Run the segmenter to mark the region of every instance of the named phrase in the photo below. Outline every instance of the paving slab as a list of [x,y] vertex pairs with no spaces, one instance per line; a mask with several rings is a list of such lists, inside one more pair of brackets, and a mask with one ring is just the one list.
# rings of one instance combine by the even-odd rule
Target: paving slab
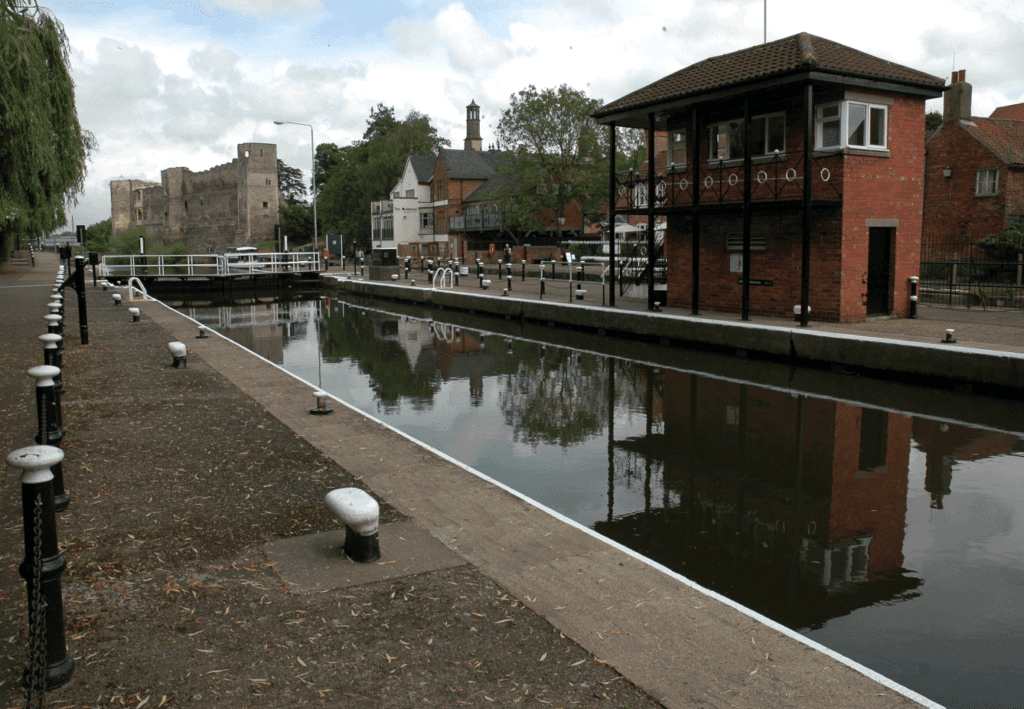
[[379,526],[381,558],[378,562],[357,563],[350,559],[342,549],[345,539],[345,530],[286,538],[264,547],[264,551],[280,577],[292,592],[299,593],[321,592],[398,578],[462,565],[467,562],[413,522],[393,522]]

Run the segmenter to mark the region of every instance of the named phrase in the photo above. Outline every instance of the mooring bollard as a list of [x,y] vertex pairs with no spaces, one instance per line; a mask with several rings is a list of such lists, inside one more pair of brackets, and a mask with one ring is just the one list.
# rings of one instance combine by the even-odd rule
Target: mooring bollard
[[[48,332],[54,334],[63,335],[63,326],[62,324],[63,318],[59,315],[51,313],[44,316],[44,319],[47,323]],[[61,349],[63,350],[63,345],[61,345]]]
[[325,498],[325,502],[333,517],[345,526],[346,532],[343,549],[352,560],[359,563],[369,563],[377,561],[381,558],[379,542],[379,505],[366,491],[356,488],[342,488],[330,491]]
[[113,304],[118,307],[121,303],[122,296],[120,294],[116,293],[112,295]]
[[54,367],[58,369],[58,373],[55,378],[56,390],[59,394],[63,395],[65,391],[62,380],[62,353],[60,349],[60,345],[62,341],[62,336],[50,333],[46,333],[37,337],[44,345],[44,365]]
[[910,311],[909,316],[912,320],[918,318],[917,312],[918,298],[918,291],[919,277],[913,276],[915,277],[909,277],[910,285]]
[[487,279],[482,279],[481,282],[481,288],[484,290],[489,290],[491,284],[491,280]]
[[137,307],[132,307],[128,309],[128,310],[132,317],[132,322],[139,322],[140,318],[141,310]]
[[524,258],[521,263],[522,264],[522,268],[521,281],[525,282],[526,278],[526,261]]
[[945,329],[945,335],[944,339],[939,342],[943,343],[955,343],[958,341],[953,338],[954,329]]
[[53,446],[37,445],[15,450],[7,456],[7,464],[21,471],[22,499],[25,545],[25,558],[18,570],[27,583],[29,651],[30,658],[25,671],[25,681],[30,696],[65,685],[71,678],[75,666],[66,646],[61,577],[66,568],[66,561],[59,551],[54,503],[54,474],[49,470],[63,460],[65,452]]
[[187,352],[185,344],[174,340],[174,342],[168,343],[167,347],[173,358],[172,367],[178,369],[187,368]]
[[310,409],[310,413],[316,415],[325,415],[333,412],[333,408],[327,404],[328,394],[320,389],[314,392],[316,404],[315,408]]
[[509,271],[506,277],[507,285],[507,290],[510,291],[512,290],[512,275],[511,271]]
[[545,267],[542,262],[540,265],[540,272],[539,276],[540,284],[540,299],[543,299],[545,292]]
[[[60,448],[66,431],[63,426],[59,387],[54,379],[62,373],[58,367],[50,365],[41,365],[27,370],[28,375],[36,379],[36,394],[38,429],[35,439],[37,444]],[[54,478],[53,488],[55,511],[64,511],[69,506],[70,498],[65,488],[61,461],[51,467]]]

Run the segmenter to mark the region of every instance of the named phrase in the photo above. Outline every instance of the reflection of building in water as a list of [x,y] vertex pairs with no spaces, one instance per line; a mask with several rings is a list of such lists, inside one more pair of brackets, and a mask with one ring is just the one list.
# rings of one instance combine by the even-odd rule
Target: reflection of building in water
[[945,497],[951,493],[953,470],[955,462],[975,460],[1012,453],[1020,438],[1007,434],[987,431],[932,420],[916,418],[913,425],[913,436],[916,446],[925,453],[926,461],[925,490],[931,494],[931,507],[937,509],[943,509]]
[[235,304],[219,307],[215,310],[206,309],[201,312],[194,309],[186,310],[189,316],[210,327],[220,331],[231,330],[233,339],[243,346],[278,364],[282,364],[284,360],[284,349],[290,340],[303,338],[316,315],[318,300],[297,300],[282,302],[256,302],[246,305]]
[[[900,597],[920,582],[902,574],[911,420],[900,414],[861,408],[834,401],[796,397],[786,393],[671,371],[664,373],[664,433],[651,442],[652,455],[665,463],[663,483],[680,502],[678,506],[596,524],[597,531],[625,542],[631,535],[650,536],[653,557],[712,587],[726,590],[751,605],[791,618],[796,625],[813,624],[861,606]],[[624,445],[643,448],[636,440]]]

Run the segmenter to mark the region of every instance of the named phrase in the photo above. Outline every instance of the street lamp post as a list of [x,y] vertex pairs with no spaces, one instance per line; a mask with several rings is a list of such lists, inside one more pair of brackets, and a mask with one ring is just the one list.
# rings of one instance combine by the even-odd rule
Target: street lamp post
[[317,222],[317,212],[316,201],[317,199],[315,177],[315,144],[313,134],[313,129],[312,125],[288,121],[273,121],[277,125],[283,125],[288,124],[304,126],[310,128],[311,138],[311,156],[312,194],[312,198],[314,217],[314,248],[319,253]]

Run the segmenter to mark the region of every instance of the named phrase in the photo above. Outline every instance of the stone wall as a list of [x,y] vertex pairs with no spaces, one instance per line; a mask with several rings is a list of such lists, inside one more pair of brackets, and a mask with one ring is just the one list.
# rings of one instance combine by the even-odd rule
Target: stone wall
[[274,238],[274,226],[278,223],[279,195],[278,190],[276,144],[247,143],[238,145],[238,156],[228,163],[195,173],[185,167],[168,168],[161,172],[161,184],[134,180],[115,180],[111,182],[111,222],[114,235],[135,226],[142,226],[155,246],[184,240],[190,253],[203,253],[234,245],[252,245]]

